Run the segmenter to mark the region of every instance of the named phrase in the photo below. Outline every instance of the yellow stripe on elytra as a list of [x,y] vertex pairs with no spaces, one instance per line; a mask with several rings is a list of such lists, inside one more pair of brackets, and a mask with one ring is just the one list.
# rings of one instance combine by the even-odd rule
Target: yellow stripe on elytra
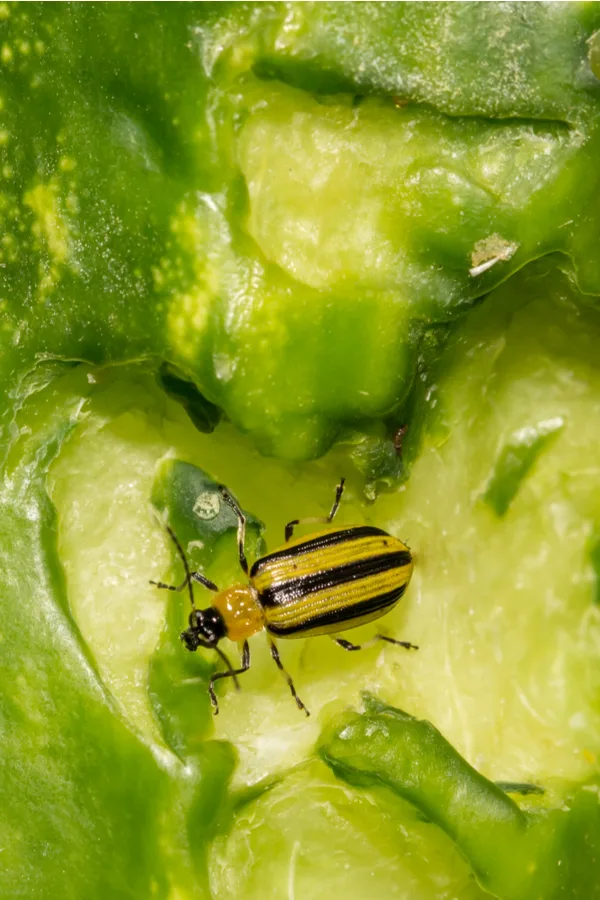
[[313,593],[285,605],[264,608],[267,625],[293,627],[309,621],[315,617],[339,610],[351,610],[354,605],[370,600],[400,587],[407,582],[412,566],[404,566],[338,586]]
[[260,593],[274,586],[283,584],[287,581],[363,560],[368,558],[397,552],[406,548],[399,540],[386,535],[378,535],[355,539],[349,539],[322,549],[291,557],[272,560],[268,560],[264,567],[252,580],[253,585]]

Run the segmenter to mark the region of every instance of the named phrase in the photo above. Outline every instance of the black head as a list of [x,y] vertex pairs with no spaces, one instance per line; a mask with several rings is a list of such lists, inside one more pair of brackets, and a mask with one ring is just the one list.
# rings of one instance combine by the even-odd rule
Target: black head
[[218,610],[212,607],[203,610],[193,609],[189,617],[189,627],[181,633],[180,637],[187,649],[192,652],[199,647],[215,648],[219,640],[225,637],[226,630],[224,621]]

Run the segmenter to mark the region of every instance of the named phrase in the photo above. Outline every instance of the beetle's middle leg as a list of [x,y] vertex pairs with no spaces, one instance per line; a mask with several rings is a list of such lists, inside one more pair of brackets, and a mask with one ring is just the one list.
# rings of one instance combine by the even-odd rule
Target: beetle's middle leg
[[269,643],[271,654],[278,668],[281,672],[286,680],[295,701],[299,709],[303,711],[307,717],[311,714],[297,694],[292,678],[285,669],[280,659],[278,650],[274,642],[269,637]]
[[345,478],[341,478],[340,482],[336,489],[334,503],[328,516],[310,517],[303,518],[290,521],[285,527],[285,542],[289,541],[293,534],[294,529],[297,525],[312,524],[317,523],[330,524],[333,520],[338,510],[344,490]]
[[238,521],[237,540],[240,565],[245,574],[248,575],[248,565],[245,553],[245,540],[246,518],[239,505],[232,495],[224,485],[219,485],[219,491],[223,499],[231,508],[237,517]]
[[359,645],[354,644],[347,640],[340,638],[333,638],[334,642],[347,651],[356,651],[369,648],[379,641],[383,641],[404,647],[406,649],[419,649],[418,646],[405,641],[400,641],[379,633],[367,641],[363,644]]

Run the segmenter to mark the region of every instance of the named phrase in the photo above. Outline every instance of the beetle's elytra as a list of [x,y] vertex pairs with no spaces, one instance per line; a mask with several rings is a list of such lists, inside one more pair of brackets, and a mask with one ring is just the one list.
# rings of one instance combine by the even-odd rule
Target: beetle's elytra
[[[192,610],[189,617],[189,626],[180,636],[187,649],[194,652],[198,647],[215,649],[227,666],[226,670],[213,674],[209,684],[209,692],[215,715],[219,707],[213,684],[220,678],[232,677],[237,685],[237,677],[250,667],[249,637],[264,629],[268,633],[270,650],[276,664],[286,679],[298,707],[309,716],[309,712],[298,696],[292,680],[283,667],[273,637],[294,638],[328,634],[332,636],[379,618],[395,606],[406,590],[412,574],[413,562],[409,548],[398,539],[374,526],[349,526],[317,532],[301,538],[291,539],[296,525],[319,522],[332,523],[345,487],[343,478],[336,490],[335,500],[329,516],[291,521],[285,528],[286,545],[257,560],[249,570],[245,554],[245,517],[238,503],[224,486],[219,486],[219,492],[238,517],[238,551],[241,568],[247,577],[247,583],[234,585],[222,591],[201,573],[190,571],[184,551],[172,530],[168,528],[184,565],[186,576],[182,584],[174,586],[152,581],[157,587],[178,591],[188,587]],[[208,609],[197,609],[193,598],[192,580],[217,593],[213,603]],[[241,667],[234,670],[218,644],[224,638],[241,643]],[[419,649],[414,645],[377,634],[373,640],[383,640],[411,649]],[[362,647],[340,638],[334,638],[343,649],[355,651]]]

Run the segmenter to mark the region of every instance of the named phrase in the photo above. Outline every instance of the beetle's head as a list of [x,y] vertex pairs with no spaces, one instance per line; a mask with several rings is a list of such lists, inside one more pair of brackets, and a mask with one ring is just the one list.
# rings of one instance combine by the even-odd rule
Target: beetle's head
[[181,633],[180,637],[187,649],[192,652],[198,649],[198,647],[215,648],[219,640],[225,636],[225,625],[221,615],[213,606],[203,610],[193,609],[189,617],[189,627]]

